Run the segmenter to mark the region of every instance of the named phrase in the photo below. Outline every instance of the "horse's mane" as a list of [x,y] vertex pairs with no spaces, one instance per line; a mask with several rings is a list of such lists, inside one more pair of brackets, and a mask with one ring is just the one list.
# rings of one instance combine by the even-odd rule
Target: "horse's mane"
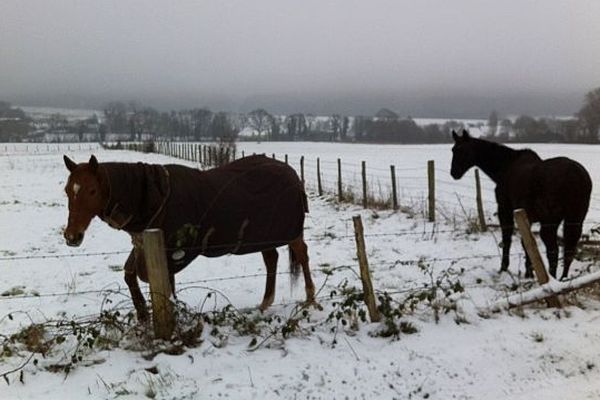
[[489,151],[489,152],[513,159],[519,158],[525,156],[530,156],[534,158],[541,159],[538,154],[534,151],[528,148],[522,149],[515,149],[505,145],[501,143],[495,142],[488,140],[476,138],[472,138],[471,140],[476,141],[484,151]]

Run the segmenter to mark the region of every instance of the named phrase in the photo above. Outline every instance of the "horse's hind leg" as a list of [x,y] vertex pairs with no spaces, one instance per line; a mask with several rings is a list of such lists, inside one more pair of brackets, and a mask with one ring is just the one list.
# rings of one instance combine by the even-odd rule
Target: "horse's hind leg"
[[556,278],[556,274],[558,262],[558,249],[557,236],[558,224],[551,223],[547,224],[542,223],[540,233],[541,238],[544,243],[546,250],[548,260],[549,268],[549,272],[552,277]]
[[262,251],[263,259],[267,270],[266,285],[265,291],[262,303],[259,307],[260,311],[264,311],[270,306],[271,306],[274,300],[277,269],[278,253],[276,249]]
[[136,273],[136,262],[143,262],[140,258],[136,258],[135,251],[132,251],[127,260],[124,267],[125,273],[124,279],[129,288],[132,300],[137,313],[138,321],[144,322],[148,320],[149,316],[143,295],[140,289]]
[[500,272],[508,271],[510,250],[512,237],[514,229],[514,225],[513,212],[508,206],[502,205],[499,200],[498,209],[498,215],[502,233],[502,259]]
[[564,237],[564,266],[562,275],[561,280],[567,279],[568,275],[570,266],[573,260],[576,253],[576,247],[581,235],[582,231],[582,222],[571,222],[565,221],[563,229]]
[[305,284],[306,298],[306,305],[313,305],[320,308],[315,298],[315,287],[311,275],[309,265],[309,260],[307,246],[302,237],[301,237],[289,243],[290,250],[293,254],[294,259],[301,265]]

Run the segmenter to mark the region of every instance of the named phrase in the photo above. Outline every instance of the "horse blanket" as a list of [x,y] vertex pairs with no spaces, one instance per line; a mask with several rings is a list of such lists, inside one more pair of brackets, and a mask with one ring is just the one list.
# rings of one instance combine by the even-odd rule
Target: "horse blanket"
[[127,272],[136,272],[140,279],[147,281],[142,249],[141,236],[143,230],[150,228],[160,228],[164,234],[169,272],[173,274],[181,270],[199,255],[215,257],[227,254],[246,254],[279,247],[302,235],[305,215],[308,211],[307,200],[303,185],[294,170],[286,164],[260,155],[246,157],[214,169],[202,171],[179,165],[158,165],[141,163],[100,163],[99,170],[109,187],[109,202],[100,218],[115,228],[124,230],[132,236],[134,249],[125,266]]

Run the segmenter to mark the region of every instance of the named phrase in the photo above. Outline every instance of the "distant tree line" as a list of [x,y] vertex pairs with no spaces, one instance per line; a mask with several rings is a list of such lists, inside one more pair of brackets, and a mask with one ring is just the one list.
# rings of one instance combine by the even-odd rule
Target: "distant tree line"
[[155,137],[186,140],[212,140],[240,136],[247,139],[273,141],[347,141],[393,143],[435,143],[450,141],[450,127],[434,125],[420,127],[410,118],[403,119],[386,109],[382,109],[374,116],[346,116],[339,114],[327,116],[315,116],[310,114],[296,113],[285,116],[274,115],[261,108],[253,110],[246,114],[237,114],[212,111],[206,108],[164,112],[160,112],[148,107],[136,107],[120,102],[111,102],[104,108],[104,122],[107,132],[128,135],[131,140],[140,140],[146,137]]
[[0,101],[0,141],[4,142],[13,141],[19,141],[30,132],[30,119],[27,118],[23,110],[14,107],[9,103],[4,101]]
[[488,130],[486,137],[503,142],[527,142],[531,143],[540,142],[590,143],[600,143],[600,87],[587,93],[582,108],[571,118],[562,119],[546,118],[536,118],[526,115],[520,115],[514,121],[508,118],[500,119],[496,111],[492,111],[488,119]]
[[[279,141],[325,141],[383,143],[441,143],[450,142],[450,131],[470,127],[456,121],[448,121],[442,124],[419,125],[410,117],[402,118],[389,109],[383,108],[372,116],[350,116],[339,114],[324,116],[300,113],[295,113],[285,116],[272,114],[260,107],[247,113],[216,112],[206,108],[197,108],[165,112],[133,102],[112,101],[104,106],[102,115],[74,121],[60,114],[52,114],[41,123],[27,118],[23,111],[5,102],[0,102],[0,141],[24,139],[28,134],[34,134],[33,138],[46,134],[62,135],[69,140],[112,140],[117,137],[121,140],[142,140],[153,139],[176,140],[217,141],[236,139]],[[506,142],[575,142],[598,143],[600,124],[600,87],[587,93],[582,107],[573,118],[563,119],[535,118],[525,115],[514,118],[501,118],[495,110],[489,116],[485,136],[494,140]]]

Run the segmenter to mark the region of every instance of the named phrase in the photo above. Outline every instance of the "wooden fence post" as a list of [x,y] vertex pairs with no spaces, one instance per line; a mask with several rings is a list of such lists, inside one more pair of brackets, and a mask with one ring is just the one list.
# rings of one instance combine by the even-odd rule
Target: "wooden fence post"
[[433,160],[429,160],[427,166],[428,164],[428,220],[431,222],[435,222],[435,169]]
[[159,229],[148,229],[143,232],[143,249],[147,270],[153,313],[153,323],[155,336],[162,339],[169,340],[174,329],[175,321],[173,311],[173,304],[171,301],[172,292],[167,265],[166,252],[164,244],[163,232]]
[[368,207],[367,188],[366,167],[366,161],[362,161],[361,164],[362,184],[363,204],[363,208],[367,208]]
[[286,154],[284,156],[286,166],[288,163],[288,154]]
[[242,158],[246,157],[246,152],[245,154],[244,150],[242,150]]
[[343,200],[343,191],[342,178],[341,159],[339,158],[337,159],[338,171],[338,198],[339,202],[342,202]]
[[376,305],[375,296],[369,270],[367,257],[366,253],[362,221],[360,215],[352,217],[354,226],[357,252],[363,289],[364,299],[367,306],[371,322],[376,322],[380,321],[380,315]]
[[304,164],[304,156],[302,155],[300,159],[300,164],[301,176],[301,180],[304,187],[305,185],[305,181]]
[[485,218],[482,199],[481,188],[480,180],[479,169],[475,169],[476,191],[476,198],[478,217],[480,229],[481,233],[487,231],[487,226]]
[[396,182],[395,167],[394,165],[390,165],[391,178],[392,184],[392,206],[394,210],[397,210],[398,208],[397,186]]
[[322,188],[321,176],[320,165],[320,159],[321,158],[317,157],[317,181],[318,195],[321,196],[322,196],[323,193]]
[[[516,223],[521,235],[525,249],[531,261],[532,266],[539,284],[542,285],[549,281],[549,277],[546,270],[534,237],[530,229],[530,225],[525,209],[518,209],[513,211]],[[560,307],[560,302],[556,296],[552,296],[546,299],[548,307]]]

